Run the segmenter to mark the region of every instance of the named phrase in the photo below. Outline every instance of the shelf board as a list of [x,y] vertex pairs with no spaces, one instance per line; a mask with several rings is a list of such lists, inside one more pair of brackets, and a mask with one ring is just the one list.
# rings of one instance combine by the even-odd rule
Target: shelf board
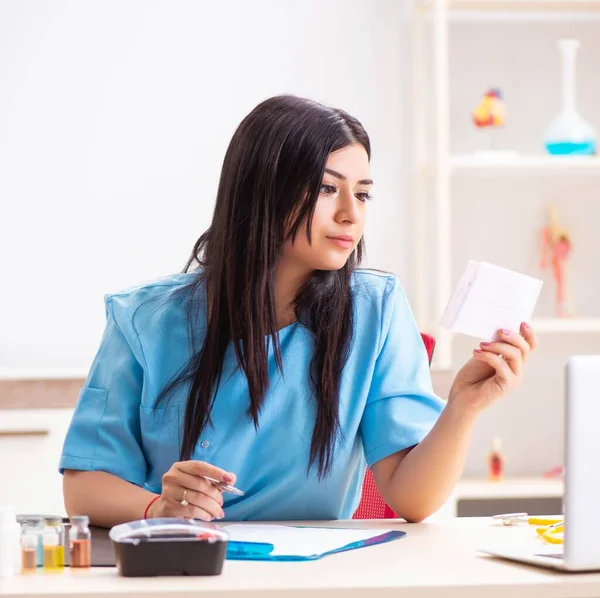
[[451,10],[464,11],[508,11],[531,12],[549,12],[553,11],[568,12],[577,12],[600,11],[600,1],[596,0],[448,0],[448,5]]
[[0,380],[17,380],[21,381],[32,380],[52,380],[75,379],[80,379],[84,380],[87,378],[89,371],[84,369],[36,369],[0,368]]
[[[580,318],[557,318],[532,318],[531,325],[537,333],[595,333],[600,334],[600,317]],[[442,368],[432,367],[432,371],[439,372],[451,371],[446,368]],[[463,335],[454,332],[450,332],[452,338],[455,339]]]
[[600,318],[540,318],[532,320],[532,325],[536,332],[553,333],[600,333]]
[[[447,7],[451,13],[483,13],[491,13],[542,14],[562,13],[569,15],[583,14],[600,12],[600,0],[447,0]],[[421,0],[419,8],[425,12],[433,11],[433,0]]]
[[469,155],[463,156],[454,156],[450,158],[450,169],[452,174],[459,175],[530,175],[534,174],[541,175],[564,175],[568,174],[579,175],[600,175],[600,158],[584,156],[524,156],[503,158],[496,160],[492,160]]
[[563,496],[564,486],[562,478],[525,477],[521,478],[508,478],[498,482],[489,481],[485,479],[472,479],[466,478],[459,480],[455,488],[454,495],[455,499],[490,499],[513,498],[540,498],[559,497]]

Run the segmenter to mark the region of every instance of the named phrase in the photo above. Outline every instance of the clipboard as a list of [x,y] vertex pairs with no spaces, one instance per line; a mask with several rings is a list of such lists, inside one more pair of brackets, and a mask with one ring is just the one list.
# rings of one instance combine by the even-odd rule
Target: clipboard
[[[405,536],[406,532],[398,530],[387,530],[375,529],[365,530],[358,528],[332,528],[300,526],[254,526],[261,529],[255,534],[247,533],[252,531],[252,525],[246,525],[242,527],[233,525],[222,528],[226,533],[231,534],[226,555],[227,560],[275,561],[284,562],[313,561],[335,554],[394,541]],[[295,554],[293,548],[282,546],[277,540],[285,532],[281,529],[286,528],[291,540],[295,531],[306,530],[306,536],[310,539],[310,530],[315,530],[321,539],[323,534],[330,534],[330,540],[328,549],[320,550],[319,546],[323,545],[323,541],[315,541],[315,550],[311,553],[305,542],[301,554]],[[253,541],[243,540],[244,536],[255,536],[265,541]],[[353,535],[367,536],[350,542],[345,541]],[[339,535],[339,543],[332,547],[330,543]],[[228,528],[237,528],[229,532]],[[274,537],[270,543],[270,536]]]

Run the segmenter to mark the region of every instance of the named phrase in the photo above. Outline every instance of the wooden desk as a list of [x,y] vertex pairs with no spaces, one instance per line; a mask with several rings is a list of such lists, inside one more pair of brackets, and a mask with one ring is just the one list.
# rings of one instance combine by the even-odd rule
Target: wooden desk
[[328,525],[349,526],[396,527],[407,531],[407,537],[391,543],[330,556],[318,561],[293,563],[226,562],[221,577],[121,578],[115,569],[95,569],[85,572],[66,572],[53,575],[40,573],[0,581],[0,595],[12,598],[39,597],[109,596],[120,598],[142,596],[153,598],[198,596],[202,598],[249,598],[268,597],[295,598],[299,596],[361,598],[395,597],[408,598],[600,598],[600,574],[564,574],[498,560],[478,553],[476,548],[490,543],[526,542],[539,549],[534,527],[504,527],[482,518],[431,521],[417,525],[383,522],[336,522]]

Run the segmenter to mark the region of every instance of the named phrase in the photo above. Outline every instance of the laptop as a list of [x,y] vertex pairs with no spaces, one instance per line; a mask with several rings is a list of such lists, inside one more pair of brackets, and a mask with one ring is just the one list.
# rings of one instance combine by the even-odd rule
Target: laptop
[[563,510],[565,515],[564,544],[560,545],[540,544],[536,551],[532,551],[531,546],[521,548],[504,546],[500,549],[486,548],[479,551],[501,558],[564,571],[591,571],[600,570],[600,467],[597,462],[600,457],[600,355],[591,356],[574,356],[569,359],[566,366],[565,449],[564,463],[565,467]]

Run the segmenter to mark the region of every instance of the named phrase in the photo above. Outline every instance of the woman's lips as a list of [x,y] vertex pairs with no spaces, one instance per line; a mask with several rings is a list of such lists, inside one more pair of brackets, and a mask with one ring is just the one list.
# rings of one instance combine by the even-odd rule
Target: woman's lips
[[326,237],[336,245],[342,248],[346,249],[350,248],[353,244],[353,239],[348,236],[338,236],[334,237]]

